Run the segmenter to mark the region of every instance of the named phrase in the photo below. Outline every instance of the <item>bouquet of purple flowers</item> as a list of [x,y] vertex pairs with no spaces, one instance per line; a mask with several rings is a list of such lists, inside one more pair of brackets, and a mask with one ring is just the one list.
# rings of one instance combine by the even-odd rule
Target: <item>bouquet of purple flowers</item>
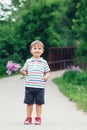
[[15,63],[12,61],[8,61],[6,66],[7,70],[6,72],[8,75],[12,74],[12,71],[16,71],[21,67],[20,64]]

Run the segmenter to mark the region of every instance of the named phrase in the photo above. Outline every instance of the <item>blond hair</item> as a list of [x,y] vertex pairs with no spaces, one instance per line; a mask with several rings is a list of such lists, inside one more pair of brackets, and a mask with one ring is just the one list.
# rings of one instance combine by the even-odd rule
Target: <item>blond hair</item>
[[44,45],[41,41],[37,40],[33,41],[30,45],[30,51],[32,48],[33,47],[37,45],[38,46],[42,46],[43,50],[44,49]]

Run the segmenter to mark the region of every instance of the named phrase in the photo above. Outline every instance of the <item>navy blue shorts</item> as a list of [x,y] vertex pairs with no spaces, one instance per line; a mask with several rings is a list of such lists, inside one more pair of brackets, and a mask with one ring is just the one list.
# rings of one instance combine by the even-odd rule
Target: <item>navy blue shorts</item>
[[35,104],[33,103],[37,104],[41,104],[40,105],[45,103],[44,98],[44,89],[40,88],[32,88],[26,87],[25,90],[25,96],[24,103],[27,104]]

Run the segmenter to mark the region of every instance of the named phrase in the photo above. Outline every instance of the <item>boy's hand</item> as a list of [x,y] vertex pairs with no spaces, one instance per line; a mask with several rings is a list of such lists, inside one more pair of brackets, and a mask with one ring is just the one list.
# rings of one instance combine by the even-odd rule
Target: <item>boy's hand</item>
[[48,80],[48,76],[44,76],[44,80],[47,81]]
[[27,75],[28,73],[29,72],[23,71],[20,70],[20,74],[23,75]]
[[27,72],[25,71],[24,70],[23,75],[27,75]]
[[49,76],[49,72],[48,72],[44,74],[44,80],[47,81]]
[[28,73],[27,71],[21,71],[20,69],[20,74],[22,75],[21,79],[24,79],[25,77]]

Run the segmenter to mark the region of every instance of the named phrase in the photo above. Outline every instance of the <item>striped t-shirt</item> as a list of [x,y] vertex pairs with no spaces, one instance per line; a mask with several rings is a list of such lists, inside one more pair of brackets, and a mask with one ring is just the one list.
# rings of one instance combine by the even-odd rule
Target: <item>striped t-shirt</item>
[[46,81],[44,81],[44,73],[51,71],[50,70],[49,66],[48,65],[46,59],[45,61],[42,57],[40,58],[37,60],[36,60],[32,58],[28,59],[25,63],[22,69],[20,70],[25,71],[29,72],[28,73],[28,74],[25,78],[25,87],[38,88],[44,88],[46,84]]

